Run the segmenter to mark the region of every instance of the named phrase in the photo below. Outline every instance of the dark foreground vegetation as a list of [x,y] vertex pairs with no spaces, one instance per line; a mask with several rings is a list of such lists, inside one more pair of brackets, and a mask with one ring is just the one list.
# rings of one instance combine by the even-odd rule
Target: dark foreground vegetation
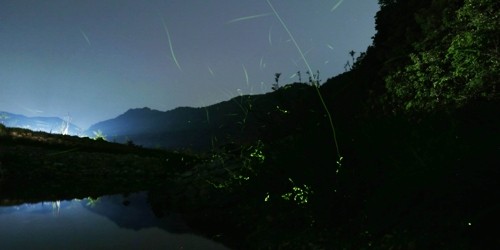
[[145,149],[130,145],[124,145],[2,128],[0,155],[0,194],[4,202],[19,199],[40,199],[96,195],[110,193],[148,190],[151,204],[158,215],[171,211],[181,212],[189,225],[202,233],[235,249],[492,249],[500,244],[496,229],[500,221],[500,126],[498,86],[499,62],[499,4],[492,0],[454,0],[416,1],[380,1],[382,9],[377,15],[377,34],[371,47],[359,57],[350,71],[328,80],[319,90],[334,121],[335,137],[315,86],[307,82],[288,85],[260,98],[266,100],[258,102],[249,96],[244,121],[236,125],[245,136],[226,141],[202,153],[187,154]]
[[30,201],[34,202],[46,200],[79,198],[91,196],[124,192],[135,192],[148,189],[163,182],[170,173],[182,170],[185,166],[192,165],[197,160],[192,156],[184,155],[177,153],[143,148],[132,145],[125,145],[98,140],[38,132],[16,128],[6,128],[0,125],[1,132],[0,137],[0,196],[4,205],[10,200]]

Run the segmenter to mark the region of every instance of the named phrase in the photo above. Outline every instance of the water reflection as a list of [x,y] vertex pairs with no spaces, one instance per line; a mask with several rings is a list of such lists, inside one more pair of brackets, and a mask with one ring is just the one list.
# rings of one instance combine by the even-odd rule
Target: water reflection
[[144,192],[128,196],[118,195],[101,197],[97,199],[88,198],[80,200],[44,202],[33,204],[26,204],[11,206],[0,206],[0,249],[227,249],[222,245],[199,236],[191,234],[188,227],[184,224],[179,216],[174,214],[161,218],[157,218],[152,211],[147,201],[147,196]]

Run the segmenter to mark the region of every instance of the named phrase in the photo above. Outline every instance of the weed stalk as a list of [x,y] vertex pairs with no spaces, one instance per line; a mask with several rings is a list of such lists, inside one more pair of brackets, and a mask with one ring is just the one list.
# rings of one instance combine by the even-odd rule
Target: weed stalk
[[[333,121],[332,116],[328,108],[320,91],[319,87],[319,83],[317,84],[313,84],[314,87],[321,103],[329,122],[330,127],[332,131],[334,141],[338,158],[337,162],[337,168],[336,173],[338,173],[341,166],[341,162],[343,158],[340,153],[337,139],[336,132]],[[305,56],[297,42],[285,23],[269,0],[266,0],[269,6],[280,23],[289,36],[306,65],[309,72],[313,72]]]

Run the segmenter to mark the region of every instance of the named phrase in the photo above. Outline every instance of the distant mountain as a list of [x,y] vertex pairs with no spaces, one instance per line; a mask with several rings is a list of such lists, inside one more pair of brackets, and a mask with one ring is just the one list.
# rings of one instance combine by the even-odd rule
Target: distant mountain
[[[107,140],[123,143],[129,142],[148,147],[156,147],[172,149],[186,148],[197,149],[208,149],[214,141],[220,142],[241,141],[241,126],[238,122],[242,119],[242,111],[237,110],[238,106],[236,103],[226,102],[225,103],[203,108],[195,108],[183,107],[164,112],[147,108],[131,109],[113,119],[107,120],[93,125],[84,133],[90,137],[95,137],[94,132],[100,131],[105,136]],[[222,138],[225,136],[229,138]]]
[[35,131],[41,131],[49,133],[60,134],[79,135],[83,133],[82,129],[72,123],[57,117],[29,117],[22,115],[10,113],[8,112],[0,111],[0,123],[1,123],[8,127],[13,127],[24,128],[29,129]]
[[[147,108],[131,109],[113,119],[100,122],[91,126],[84,134],[94,138],[94,132],[100,131],[108,140],[123,143],[129,142],[148,147],[158,147],[170,149],[188,148],[196,150],[205,150],[215,146],[222,146],[226,144],[251,142],[257,139],[268,139],[285,133],[291,129],[300,129],[302,124],[307,123],[306,119],[301,119],[305,112],[309,112],[317,97],[314,97],[314,88],[308,85],[296,83],[273,92],[262,95],[244,95],[219,103],[210,106],[199,108],[181,107],[168,111],[160,111]],[[295,112],[288,112],[287,109],[293,109]]]

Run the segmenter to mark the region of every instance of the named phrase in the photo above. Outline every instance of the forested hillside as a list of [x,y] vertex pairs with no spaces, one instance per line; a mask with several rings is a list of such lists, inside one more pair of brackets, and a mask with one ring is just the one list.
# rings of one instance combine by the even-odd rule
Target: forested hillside
[[473,102],[498,100],[499,96],[497,88],[499,81],[499,37],[500,17],[498,13],[500,5],[496,0],[434,0],[435,1],[380,1],[381,8],[376,17],[376,31],[372,45],[356,64],[358,70],[373,77],[366,89],[377,92],[377,102],[391,112],[416,113],[458,108]]
[[[286,98],[287,89],[281,89],[280,110],[269,111],[274,119],[269,125],[268,133],[280,135],[264,143],[263,154],[267,157],[257,175],[242,185],[240,191],[249,194],[243,210],[254,208],[256,216],[243,217],[242,229],[253,233],[247,237],[248,242],[255,242],[255,248],[264,247],[267,243],[257,243],[259,239],[276,237],[275,243],[281,247],[307,242],[316,242],[309,245],[343,249],[481,249],[500,244],[489,228],[499,221],[499,159],[500,123],[498,112],[500,108],[498,91],[500,28],[499,2],[491,0],[410,0],[406,1],[380,1],[381,8],[376,17],[376,34],[371,45],[365,53],[360,53],[351,70],[328,80],[320,89],[331,115],[336,136],[332,134],[327,115],[314,91],[303,91],[300,97]],[[278,233],[268,236],[276,224],[286,226],[288,237]],[[267,225],[271,220],[274,226]]]

